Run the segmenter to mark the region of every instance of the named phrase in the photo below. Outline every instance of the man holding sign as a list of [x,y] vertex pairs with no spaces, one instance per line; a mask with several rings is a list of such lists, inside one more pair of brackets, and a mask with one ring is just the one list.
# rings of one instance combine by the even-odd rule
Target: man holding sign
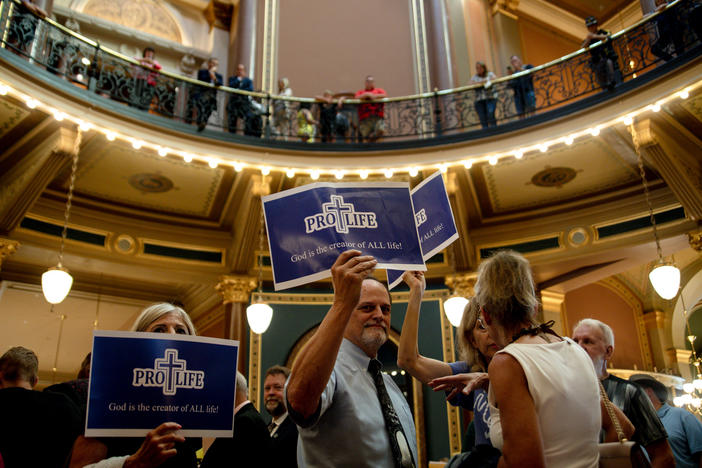
[[310,340],[300,353],[296,361],[286,387],[286,401],[290,417],[299,426],[300,442],[298,455],[307,467],[415,467],[417,458],[415,430],[410,409],[402,393],[389,376],[380,373],[380,362],[376,359],[378,350],[387,339],[390,325],[391,299],[387,288],[370,275],[378,262],[374,257],[361,255],[359,250],[348,250],[338,256],[331,269],[334,292],[333,305]]

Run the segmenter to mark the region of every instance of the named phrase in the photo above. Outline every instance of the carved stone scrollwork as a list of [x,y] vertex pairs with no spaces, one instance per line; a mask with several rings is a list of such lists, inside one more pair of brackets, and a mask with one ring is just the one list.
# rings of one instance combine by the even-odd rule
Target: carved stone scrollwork
[[256,278],[244,275],[225,275],[220,277],[220,281],[215,287],[216,291],[222,296],[224,303],[248,303],[251,291],[255,290],[257,283]]
[[10,256],[19,248],[20,244],[18,241],[8,239],[4,238],[0,238],[0,270],[2,267],[2,263],[5,258]]
[[476,273],[471,272],[469,273],[456,273],[447,275],[445,279],[445,284],[456,294],[463,297],[469,298],[474,295],[474,287],[476,280]]
[[688,234],[688,238],[690,246],[690,247],[699,252],[701,252],[702,250],[702,232],[691,232],[689,233]]
[[196,69],[197,63],[196,58],[189,54],[185,54],[181,59],[179,65],[181,72],[188,76],[193,75]]

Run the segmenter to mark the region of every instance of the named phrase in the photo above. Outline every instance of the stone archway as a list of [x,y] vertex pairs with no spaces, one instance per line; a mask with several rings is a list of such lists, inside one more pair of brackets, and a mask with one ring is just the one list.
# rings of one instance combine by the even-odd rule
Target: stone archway
[[162,3],[157,0],[88,0],[83,7],[82,12],[88,15],[104,19],[119,24],[123,26],[157,36],[177,43],[182,44],[183,34],[179,23]]

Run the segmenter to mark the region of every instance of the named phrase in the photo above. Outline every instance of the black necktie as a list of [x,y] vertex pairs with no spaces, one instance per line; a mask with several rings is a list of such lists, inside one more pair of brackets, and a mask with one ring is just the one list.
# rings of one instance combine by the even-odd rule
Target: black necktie
[[396,468],[413,468],[414,466],[412,455],[407,440],[384,383],[382,375],[380,371],[382,364],[376,359],[371,359],[368,365],[368,371],[372,376],[376,389],[387,431],[388,431],[392,453]]

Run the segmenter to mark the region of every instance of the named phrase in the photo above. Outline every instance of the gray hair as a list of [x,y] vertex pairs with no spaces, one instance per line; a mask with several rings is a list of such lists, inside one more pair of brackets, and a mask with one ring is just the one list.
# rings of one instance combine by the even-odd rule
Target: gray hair
[[573,329],[574,333],[580,326],[588,326],[592,328],[597,328],[601,330],[606,346],[612,346],[614,349],[614,336],[612,328],[610,326],[599,320],[590,318],[586,318],[581,320],[577,323]]
[[196,335],[196,330],[188,314],[180,307],[170,303],[156,303],[144,309],[134,323],[132,327],[131,331],[137,331],[141,332],[146,330],[150,325],[162,317],[171,313],[178,315],[185,325],[189,335]]
[[487,362],[484,356],[473,345],[472,340],[474,331],[480,311],[480,307],[477,301],[473,297],[465,307],[460,324],[457,331],[457,336],[458,350],[460,359],[466,362],[472,372],[487,372]]
[[38,371],[38,359],[35,353],[31,350],[20,346],[16,346],[11,348],[0,357],[0,377],[7,382],[15,382],[19,380],[27,381],[33,386],[36,384]]
[[502,326],[515,325],[525,321],[535,323],[535,315],[538,305],[530,265],[524,257],[515,251],[507,250],[500,250],[481,263],[478,269],[478,275],[475,287],[475,298],[481,307]]
[[248,398],[248,390],[246,378],[237,370],[236,379],[236,392]]

